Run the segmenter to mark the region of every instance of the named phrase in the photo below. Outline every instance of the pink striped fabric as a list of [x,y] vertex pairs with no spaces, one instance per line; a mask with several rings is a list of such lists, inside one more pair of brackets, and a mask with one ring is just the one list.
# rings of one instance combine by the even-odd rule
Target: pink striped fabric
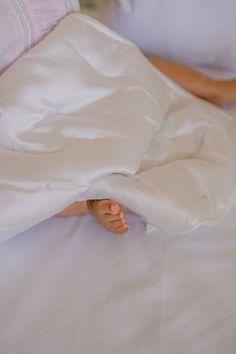
[[0,0],[0,7],[0,73],[4,71],[9,65],[23,53],[40,41],[45,35],[53,29],[58,22],[65,16],[70,13],[79,11],[79,0]]

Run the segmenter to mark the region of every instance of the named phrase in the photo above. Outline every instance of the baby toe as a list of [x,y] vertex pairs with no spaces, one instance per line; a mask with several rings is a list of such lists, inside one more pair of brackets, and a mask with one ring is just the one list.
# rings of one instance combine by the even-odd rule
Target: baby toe
[[110,213],[114,215],[117,215],[120,211],[120,205],[118,203],[114,202],[112,202],[110,201],[109,205],[109,209],[108,213]]
[[121,227],[125,224],[126,224],[126,223],[125,219],[118,219],[120,220],[115,220],[111,222],[112,226],[112,227],[116,228],[120,228]]
[[127,223],[124,224],[116,229],[116,233],[121,233],[119,234],[123,233],[126,233],[128,231],[129,227]]
[[104,220],[108,223],[121,222],[119,221],[124,220],[120,218],[116,215],[110,214],[105,214],[104,216]]
[[120,220],[117,220],[110,223],[110,227],[112,230],[112,232],[117,233],[122,233],[127,232],[129,227],[128,228],[128,224],[126,220],[124,219]]
[[120,210],[120,208],[119,204],[108,199],[106,201],[106,199],[104,200],[99,200],[97,203],[97,207],[102,214],[118,214]]

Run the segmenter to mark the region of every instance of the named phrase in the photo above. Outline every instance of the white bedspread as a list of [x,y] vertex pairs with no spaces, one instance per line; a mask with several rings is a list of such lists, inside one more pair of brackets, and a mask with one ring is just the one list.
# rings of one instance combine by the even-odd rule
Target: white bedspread
[[4,240],[53,215],[74,201],[92,198],[114,198],[142,217],[145,221],[166,231],[183,232],[192,230],[201,224],[217,221],[236,200],[236,179],[233,119],[222,111],[183,92],[154,69],[134,46],[95,21],[83,15],[72,15],[64,19],[54,32],[18,61],[1,76],[0,85],[0,160],[1,164],[0,179],[0,239]]
[[128,233],[122,237],[109,233],[91,216],[64,218],[52,218],[17,236],[0,245],[0,286],[1,290],[0,303],[0,333],[1,353],[8,354],[165,354],[234,354],[236,345],[235,331],[236,325],[235,311],[236,285],[235,279],[236,269],[236,210],[235,205],[221,222],[210,226],[202,226],[189,235],[168,235],[157,230],[145,234],[143,224],[131,215],[127,217],[131,226]]

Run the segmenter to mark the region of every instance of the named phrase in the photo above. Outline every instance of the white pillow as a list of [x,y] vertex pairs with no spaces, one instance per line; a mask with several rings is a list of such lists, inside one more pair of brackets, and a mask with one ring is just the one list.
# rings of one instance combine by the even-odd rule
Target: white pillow
[[194,66],[209,66],[214,68],[225,69],[236,72],[236,0],[230,0],[164,0],[115,0],[107,11],[105,21],[110,27],[136,43],[142,51],[173,59]]
[[40,0],[36,1],[30,0],[1,0],[0,5],[0,73],[24,52],[34,45],[54,27],[59,20],[69,13],[79,11],[79,0]]

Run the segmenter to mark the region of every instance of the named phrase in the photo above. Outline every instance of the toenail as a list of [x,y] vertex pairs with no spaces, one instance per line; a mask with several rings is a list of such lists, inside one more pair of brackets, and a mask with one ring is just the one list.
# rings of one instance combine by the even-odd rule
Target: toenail
[[112,204],[111,203],[110,210],[112,211],[116,211],[117,209],[116,205]]

